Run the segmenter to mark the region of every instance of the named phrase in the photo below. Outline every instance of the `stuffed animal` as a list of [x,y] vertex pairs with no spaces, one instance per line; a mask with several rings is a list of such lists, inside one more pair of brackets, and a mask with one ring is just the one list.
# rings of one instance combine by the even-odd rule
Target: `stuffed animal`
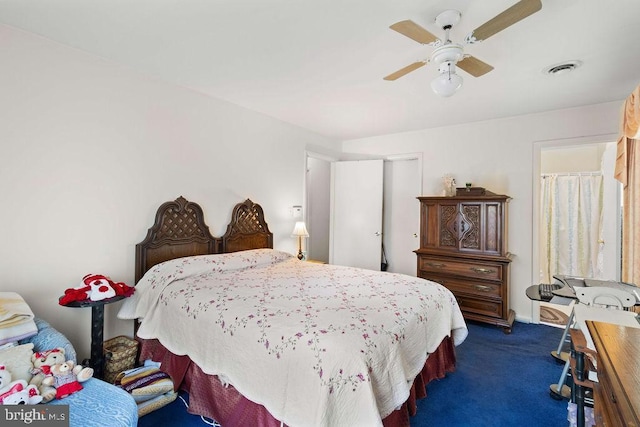
[[47,385],[53,385],[56,389],[56,398],[61,399],[75,392],[82,390],[83,386],[79,383],[89,380],[93,375],[93,369],[79,365],[76,366],[71,360],[54,365],[50,367],[51,376],[47,377],[42,382]]
[[44,399],[38,393],[37,387],[33,385],[29,385],[25,387],[20,387],[20,390],[13,393],[3,398],[2,403],[4,405],[14,405],[27,404],[32,405],[40,403]]
[[[21,382],[18,380],[14,381],[11,372],[7,369],[5,365],[0,365],[0,403],[2,403],[5,397],[17,391],[16,386]],[[26,381],[22,380],[23,385],[26,386]]]
[[122,296],[126,297],[131,296],[136,289],[121,282],[116,283],[106,276],[101,275],[89,274],[84,277],[80,285],[74,288],[66,289],[64,294],[59,300],[59,305],[67,305],[72,302],[77,301],[100,301],[118,296]]
[[[0,365],[0,404],[12,404],[8,402],[12,395],[19,393],[27,389],[29,384],[24,380],[18,380],[12,381],[12,376],[11,372],[7,369],[5,365]],[[26,397],[30,397],[28,392]]]
[[12,375],[6,367],[5,365],[0,365],[0,394],[6,391],[9,387],[10,383],[12,383]]
[[43,398],[43,403],[46,403],[52,400],[56,397],[56,388],[52,385],[46,385],[43,381],[46,377],[51,376],[50,367],[54,365],[63,363],[66,361],[65,348],[59,347],[57,348],[41,352],[34,352],[31,358],[31,360],[33,367],[31,371],[32,377],[28,384],[38,386],[39,393]]

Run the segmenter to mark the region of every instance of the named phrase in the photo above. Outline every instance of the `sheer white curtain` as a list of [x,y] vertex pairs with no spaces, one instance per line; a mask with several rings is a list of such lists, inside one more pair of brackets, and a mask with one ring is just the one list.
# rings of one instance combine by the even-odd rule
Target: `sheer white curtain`
[[541,275],[540,279],[542,283],[551,283],[553,274],[560,274],[596,278],[601,277],[602,267],[602,238],[603,176],[598,173],[587,173],[585,174],[545,174],[541,176],[541,220],[540,253]]

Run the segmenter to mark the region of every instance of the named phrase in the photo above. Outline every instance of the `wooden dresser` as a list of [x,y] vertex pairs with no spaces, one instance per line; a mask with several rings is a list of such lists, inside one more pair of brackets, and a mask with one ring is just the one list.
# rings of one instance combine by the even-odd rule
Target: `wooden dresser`
[[417,254],[417,276],[443,284],[454,293],[465,318],[488,323],[504,327],[505,333],[510,333],[516,314],[509,308],[509,281],[511,257],[507,250],[507,204],[510,199],[507,195],[498,195],[484,190],[482,195],[461,195],[450,197],[418,197],[421,203],[420,222],[420,248],[414,252]]
[[597,352],[597,373],[598,381],[595,385],[594,396],[594,407],[595,419],[597,427],[640,426],[640,329],[599,322],[585,321]]

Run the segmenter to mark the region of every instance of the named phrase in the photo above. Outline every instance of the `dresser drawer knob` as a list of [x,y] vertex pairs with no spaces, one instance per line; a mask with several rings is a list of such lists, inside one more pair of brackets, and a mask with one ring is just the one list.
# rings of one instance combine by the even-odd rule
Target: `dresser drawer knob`
[[471,270],[478,273],[485,274],[489,274],[495,272],[495,270],[491,269],[484,268],[472,267]]
[[427,265],[427,266],[435,268],[442,268],[446,266],[446,265],[442,263],[437,263],[429,262],[425,264]]
[[474,286],[476,290],[486,292],[488,292],[492,289],[488,286],[482,285],[476,285]]

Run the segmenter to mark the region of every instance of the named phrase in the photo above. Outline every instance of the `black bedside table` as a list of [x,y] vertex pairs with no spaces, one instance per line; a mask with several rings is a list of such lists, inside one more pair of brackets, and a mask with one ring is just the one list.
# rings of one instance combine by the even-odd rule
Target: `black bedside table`
[[83,360],[82,365],[90,367],[94,369],[94,377],[102,379],[104,374],[104,367],[105,359],[103,349],[104,319],[104,305],[119,301],[125,298],[124,296],[117,296],[99,301],[73,301],[63,306],[79,308],[91,307],[92,311],[91,330],[91,352],[90,359]]

